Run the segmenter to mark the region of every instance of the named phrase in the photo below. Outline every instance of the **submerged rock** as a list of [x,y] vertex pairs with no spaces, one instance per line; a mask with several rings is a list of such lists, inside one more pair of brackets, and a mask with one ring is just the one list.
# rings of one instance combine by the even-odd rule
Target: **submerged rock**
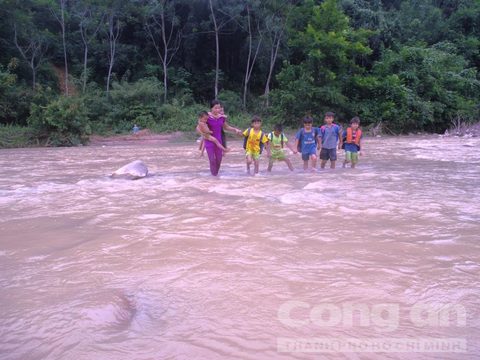
[[146,165],[140,160],[136,160],[118,169],[112,173],[111,177],[118,177],[130,179],[134,180],[135,179],[139,179],[144,177],[148,175],[148,169]]

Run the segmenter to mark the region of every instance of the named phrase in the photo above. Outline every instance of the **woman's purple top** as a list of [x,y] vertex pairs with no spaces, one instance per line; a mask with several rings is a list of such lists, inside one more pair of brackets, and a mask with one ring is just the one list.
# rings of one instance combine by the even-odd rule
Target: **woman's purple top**
[[[222,129],[225,122],[225,117],[221,116],[220,117],[216,119],[209,115],[207,122],[209,129],[214,133],[210,134],[217,139],[221,144],[222,142]],[[209,146],[214,146],[213,142],[206,140],[205,141],[205,145],[211,147]]]

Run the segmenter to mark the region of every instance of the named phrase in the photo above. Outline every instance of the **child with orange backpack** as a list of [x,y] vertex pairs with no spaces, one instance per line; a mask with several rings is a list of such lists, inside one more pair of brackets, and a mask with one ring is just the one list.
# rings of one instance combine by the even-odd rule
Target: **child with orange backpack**
[[345,159],[342,167],[346,167],[346,164],[351,163],[351,168],[355,168],[356,163],[358,163],[358,158],[359,152],[361,156],[361,142],[362,132],[359,127],[360,121],[359,117],[353,117],[350,122],[350,127],[343,131],[344,146],[345,152]]

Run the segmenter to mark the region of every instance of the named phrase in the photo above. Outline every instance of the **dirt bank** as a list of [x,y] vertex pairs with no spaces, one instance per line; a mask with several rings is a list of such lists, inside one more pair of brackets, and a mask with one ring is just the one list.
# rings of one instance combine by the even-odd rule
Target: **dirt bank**
[[163,144],[174,141],[178,141],[185,138],[185,134],[181,132],[158,134],[152,133],[149,129],[144,129],[135,134],[122,135],[106,136],[94,135],[90,136],[89,146],[103,146],[129,144],[137,144],[141,145],[146,144]]

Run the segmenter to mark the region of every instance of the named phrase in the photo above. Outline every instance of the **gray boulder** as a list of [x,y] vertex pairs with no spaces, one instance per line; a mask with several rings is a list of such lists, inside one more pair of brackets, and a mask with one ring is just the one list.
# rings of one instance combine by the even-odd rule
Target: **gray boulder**
[[117,178],[117,177],[131,179],[133,180],[142,178],[148,176],[148,169],[146,165],[140,160],[136,160],[120,168],[113,172],[111,176]]

